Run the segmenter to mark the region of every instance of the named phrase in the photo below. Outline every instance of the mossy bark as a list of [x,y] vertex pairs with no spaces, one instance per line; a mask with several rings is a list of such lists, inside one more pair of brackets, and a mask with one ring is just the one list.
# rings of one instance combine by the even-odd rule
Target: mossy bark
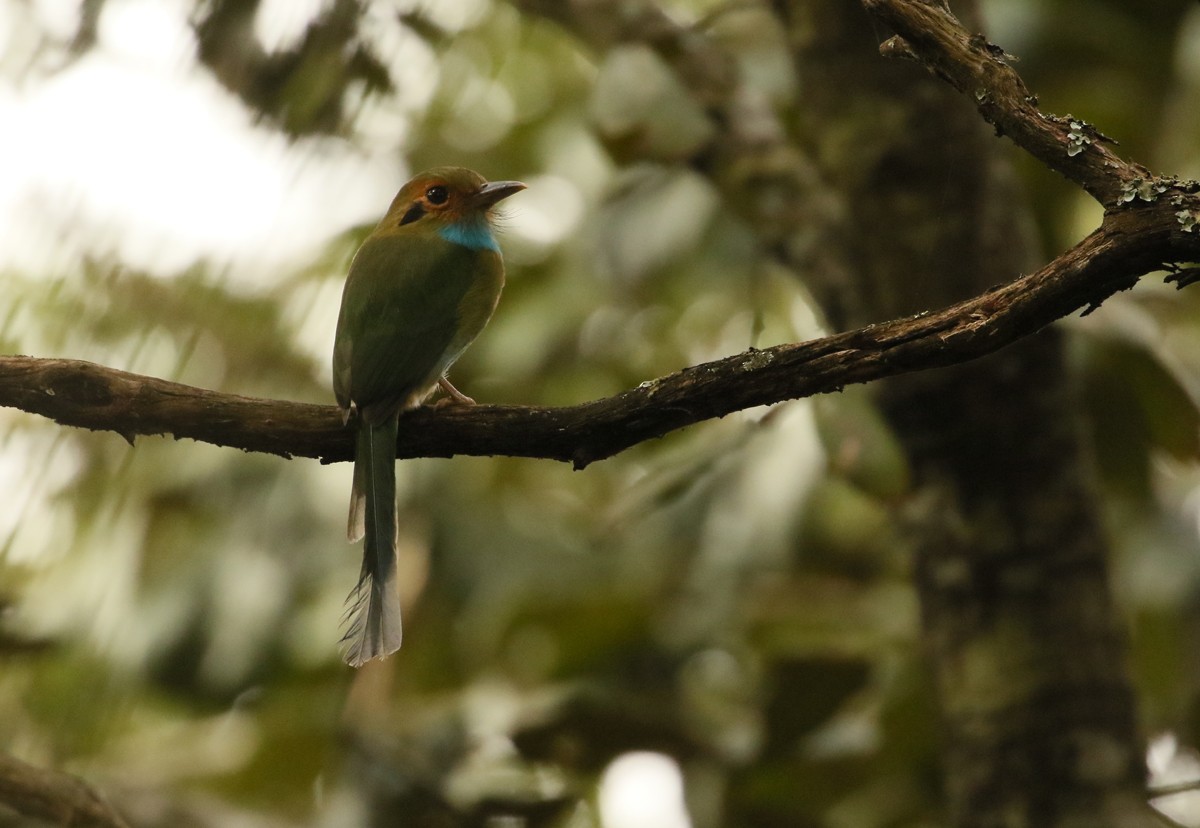
[[[1064,363],[1061,331],[1051,329],[974,363],[887,380],[878,387],[880,404],[910,457],[918,492],[905,511],[916,549],[914,573],[922,607],[923,635],[940,707],[950,823],[957,826],[1134,826],[1155,824],[1142,795],[1144,770],[1123,634],[1108,583],[1107,549],[1076,394]],[[996,138],[964,98],[914,64],[880,58],[876,48],[887,32],[870,32],[860,7],[832,0],[776,0],[803,83],[792,128],[810,146],[820,175],[841,200],[843,219],[809,259],[806,276],[835,328],[852,327],[942,306],[1028,271],[1037,261],[1036,245],[1007,160],[1014,149]],[[956,2],[958,16],[978,30],[975,10]]]

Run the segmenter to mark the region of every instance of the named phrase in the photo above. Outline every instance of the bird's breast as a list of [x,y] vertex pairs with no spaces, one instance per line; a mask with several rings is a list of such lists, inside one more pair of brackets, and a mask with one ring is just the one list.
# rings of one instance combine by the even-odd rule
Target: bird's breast
[[451,347],[452,352],[464,348],[477,336],[487,323],[494,312],[504,285],[504,268],[499,254],[484,250],[478,252],[479,260],[472,282],[463,295],[458,305],[458,333]]

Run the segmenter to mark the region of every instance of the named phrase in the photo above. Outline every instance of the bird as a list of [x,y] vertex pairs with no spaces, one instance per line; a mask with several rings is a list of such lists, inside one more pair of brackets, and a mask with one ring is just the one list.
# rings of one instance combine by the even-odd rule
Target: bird
[[506,278],[495,230],[497,203],[527,187],[520,181],[488,181],[478,173],[462,167],[442,166],[419,173],[399,189],[386,214],[354,254],[344,286],[335,335],[332,361],[334,393],[345,424],[356,414],[357,434],[347,537],[352,544],[365,536],[361,574],[348,598],[341,644],[343,661],[354,667],[395,652],[401,646],[402,630],[396,563],[397,517],[395,467],[400,414],[421,405],[435,387],[441,387],[452,403],[471,404],[475,401],[456,390],[445,374],[483,329],[495,310]]

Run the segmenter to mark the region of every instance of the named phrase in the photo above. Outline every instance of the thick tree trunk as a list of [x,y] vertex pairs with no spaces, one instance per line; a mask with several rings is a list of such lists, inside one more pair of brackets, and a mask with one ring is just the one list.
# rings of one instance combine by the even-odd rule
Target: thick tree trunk
[[[916,540],[916,582],[922,606],[923,634],[943,722],[945,782],[952,825],[960,826],[1135,826],[1155,824],[1142,795],[1144,768],[1122,632],[1109,590],[1106,554],[1086,444],[1081,438],[1076,396],[1063,364],[1061,332],[1050,330],[970,365],[888,380],[880,389],[879,402],[910,456],[919,491],[907,514]],[[880,59],[876,46],[886,33],[872,32],[860,7],[837,0],[777,0],[803,84],[795,129],[811,145],[821,176],[843,199],[844,221],[811,258],[815,292],[835,327],[844,328],[938,307],[1029,270],[1035,247],[1006,159],[1012,148],[997,140],[963,98],[916,66]],[[954,11],[969,22],[976,11],[958,2]]]

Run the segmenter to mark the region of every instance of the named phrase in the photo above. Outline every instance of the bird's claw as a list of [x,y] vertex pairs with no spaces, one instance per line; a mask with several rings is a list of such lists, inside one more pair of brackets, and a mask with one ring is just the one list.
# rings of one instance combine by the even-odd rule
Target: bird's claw
[[477,405],[475,400],[459,391],[444,377],[438,380],[438,386],[446,395],[435,402],[433,407],[438,408],[455,405]]

